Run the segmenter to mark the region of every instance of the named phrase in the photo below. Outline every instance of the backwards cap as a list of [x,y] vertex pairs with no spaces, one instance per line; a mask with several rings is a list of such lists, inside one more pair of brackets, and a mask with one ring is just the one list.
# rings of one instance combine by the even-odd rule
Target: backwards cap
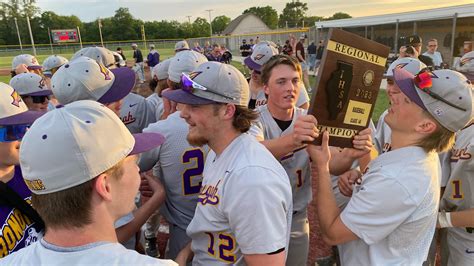
[[32,125],[23,138],[20,148],[20,163],[25,183],[34,194],[46,194],[64,190],[84,183],[94,178],[112,167],[128,156],[146,151],[156,147],[164,142],[164,137],[156,133],[144,133],[132,135],[117,115],[102,104],[92,101],[78,101],[49,112]]
[[52,89],[55,96],[61,104],[68,104],[75,101],[82,100],[94,100],[106,104],[114,102],[123,99],[133,88],[135,84],[135,73],[129,68],[125,67],[108,70],[103,64],[87,57],[80,57],[60,67],[52,78]]
[[430,113],[441,125],[452,132],[455,132],[465,127],[471,121],[473,113],[472,84],[465,76],[458,72],[450,70],[436,70],[432,71],[423,70],[415,76],[404,69],[400,68],[394,70],[394,80],[403,93],[415,103],[423,109]]

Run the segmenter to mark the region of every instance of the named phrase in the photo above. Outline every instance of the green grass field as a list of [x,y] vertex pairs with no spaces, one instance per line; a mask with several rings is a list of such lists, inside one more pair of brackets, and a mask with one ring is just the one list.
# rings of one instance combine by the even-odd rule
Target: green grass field
[[[376,103],[373,115],[374,122],[377,122],[379,117],[385,110],[388,106],[388,99],[384,90],[380,90]],[[0,68],[6,68],[10,69],[12,60],[14,56],[4,56],[0,58]],[[161,60],[167,59],[173,56],[174,52],[172,48],[166,49],[159,49],[160,57]],[[129,49],[130,50],[124,50],[125,55],[130,65],[132,61],[133,50]],[[232,65],[239,69],[240,71],[244,71],[243,70],[241,63],[233,60]],[[46,55],[42,54],[37,56],[37,59],[42,63],[50,54]],[[10,79],[10,76],[0,76],[0,82],[8,83]],[[63,54],[57,54],[69,59],[72,57],[73,53],[61,53]],[[310,83],[312,86],[315,82],[315,78],[310,75]],[[146,56],[147,51],[142,50],[143,55]]]

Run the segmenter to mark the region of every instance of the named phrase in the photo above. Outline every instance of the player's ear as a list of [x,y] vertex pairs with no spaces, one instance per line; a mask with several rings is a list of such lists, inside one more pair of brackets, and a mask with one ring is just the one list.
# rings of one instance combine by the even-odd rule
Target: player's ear
[[236,110],[236,106],[233,104],[226,104],[224,109],[223,118],[227,120],[229,119],[233,119]]
[[426,134],[430,134],[437,130],[437,125],[433,120],[428,118],[425,118],[417,124],[415,128],[415,131],[419,133]]
[[112,200],[111,187],[111,180],[112,176],[106,173],[103,173],[96,177],[96,180],[94,184],[94,188],[97,194],[101,197],[106,201],[110,201]]
[[269,92],[269,88],[267,84],[263,84],[264,93],[267,95],[271,94]]

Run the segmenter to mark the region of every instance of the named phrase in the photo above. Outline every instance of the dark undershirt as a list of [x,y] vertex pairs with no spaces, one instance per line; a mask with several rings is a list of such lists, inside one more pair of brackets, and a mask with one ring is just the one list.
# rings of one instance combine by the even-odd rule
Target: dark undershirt
[[292,121],[293,120],[286,121],[280,120],[273,117],[273,118],[282,131],[284,131],[291,125]]

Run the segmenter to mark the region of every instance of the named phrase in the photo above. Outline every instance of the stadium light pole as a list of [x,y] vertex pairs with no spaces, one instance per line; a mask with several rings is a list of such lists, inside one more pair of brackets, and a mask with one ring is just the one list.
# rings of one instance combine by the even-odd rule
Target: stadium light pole
[[31,28],[30,19],[29,21],[29,16],[30,15],[26,14],[28,30],[29,30],[30,37],[32,46],[33,54],[36,58],[36,52],[33,36]]
[[211,13],[213,10],[211,9],[209,9],[205,11],[209,12],[209,17],[210,31],[210,37],[212,37],[212,24]]
[[104,47],[103,39],[102,34],[102,30],[101,32],[102,25],[100,17],[98,20],[98,24],[100,37],[102,47]]
[[17,19],[18,18],[14,17],[15,24],[18,38],[19,44],[20,46],[20,50],[23,52],[22,44],[19,30]]

